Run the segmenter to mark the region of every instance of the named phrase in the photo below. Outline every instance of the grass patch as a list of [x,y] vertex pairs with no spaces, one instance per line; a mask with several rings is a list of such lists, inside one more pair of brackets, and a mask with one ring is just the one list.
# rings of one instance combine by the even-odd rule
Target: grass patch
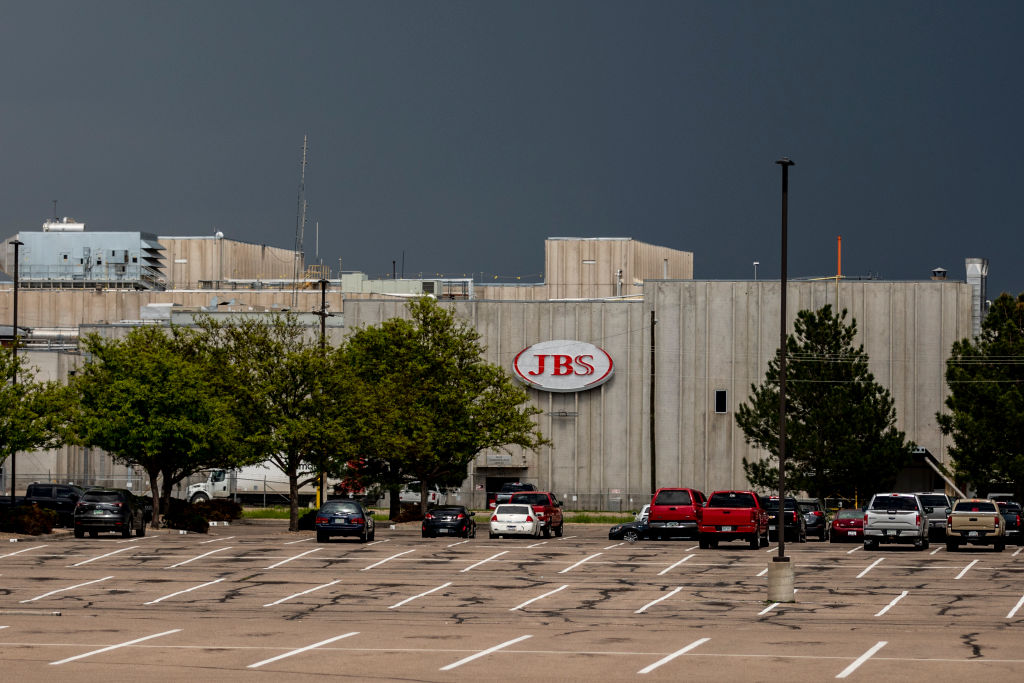
[[[242,519],[289,519],[290,515],[290,508],[286,507],[271,507],[269,508],[243,508]],[[300,516],[304,509],[300,507]]]
[[566,513],[564,516],[566,522],[571,523],[612,524],[613,525],[634,520],[634,516],[630,514],[618,514],[610,513],[606,514],[592,513]]

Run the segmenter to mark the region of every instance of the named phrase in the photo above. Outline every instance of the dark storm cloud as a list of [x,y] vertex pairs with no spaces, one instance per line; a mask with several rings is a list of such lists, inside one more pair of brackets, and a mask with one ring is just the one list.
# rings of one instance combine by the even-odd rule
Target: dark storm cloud
[[937,265],[961,279],[966,255],[990,258],[992,291],[1024,289],[1016,264],[1022,255],[1019,63],[1024,63],[1021,3],[512,2],[43,2],[4,2],[0,31],[4,144],[0,156],[4,233],[37,228],[59,199],[58,212],[86,221],[89,227],[185,235],[225,233],[228,237],[289,247],[293,244],[302,135],[309,135],[307,255],[312,259],[318,222],[320,254],[328,264],[380,275],[405,256],[405,272],[540,277],[546,236],[627,236],[694,252],[697,278],[748,278],[757,259],[761,278],[778,277],[779,156],[791,156],[790,274],[804,276],[834,274],[836,235],[843,235],[844,274],[923,279]]

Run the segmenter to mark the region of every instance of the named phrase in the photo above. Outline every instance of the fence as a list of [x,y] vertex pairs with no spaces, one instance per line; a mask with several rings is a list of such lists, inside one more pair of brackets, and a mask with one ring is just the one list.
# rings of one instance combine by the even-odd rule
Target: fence
[[[34,483],[51,483],[72,484],[84,487],[96,486],[128,489],[139,495],[148,491],[149,485],[148,477],[144,475],[127,473],[123,474],[109,475],[86,474],[84,473],[58,474],[54,472],[23,472],[19,469],[16,473],[15,495],[24,495],[28,485]],[[11,495],[9,473],[6,465],[0,469],[0,495]]]

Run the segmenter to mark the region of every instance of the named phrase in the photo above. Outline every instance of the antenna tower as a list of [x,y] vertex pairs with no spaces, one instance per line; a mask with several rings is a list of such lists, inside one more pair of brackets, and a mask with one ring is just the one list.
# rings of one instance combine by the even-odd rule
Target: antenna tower
[[308,149],[307,136],[304,135],[300,172],[300,181],[298,189],[296,227],[294,253],[293,287],[291,304],[293,309],[298,306],[297,290],[300,277],[304,277],[305,273],[303,246],[303,237],[306,218],[307,203],[305,197],[305,188],[304,181]]

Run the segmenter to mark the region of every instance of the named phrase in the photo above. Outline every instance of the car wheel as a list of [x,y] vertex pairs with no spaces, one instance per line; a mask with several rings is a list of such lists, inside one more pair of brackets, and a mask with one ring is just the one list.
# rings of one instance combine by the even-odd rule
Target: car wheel
[[143,521],[136,533],[137,538],[138,537],[144,537],[146,534],[146,528],[145,521]]
[[623,535],[623,540],[631,544],[636,543],[639,539],[639,534],[634,530],[627,530]]
[[756,532],[749,538],[749,544],[750,548],[755,550],[760,547],[760,540],[758,535]]
[[326,533],[318,531],[316,537],[318,543],[325,543],[329,541],[329,535]]
[[955,541],[947,540],[946,543],[946,548],[948,552],[953,552],[958,550],[958,545]]
[[421,531],[421,538],[428,538],[428,535],[426,531],[424,530],[425,531]]
[[562,537],[564,532],[564,522],[563,522],[559,524],[559,525],[555,530],[555,536],[558,537]]
[[869,539],[863,541],[864,550],[876,550],[878,547],[878,541],[873,539]]
[[927,540],[919,537],[920,538],[915,538],[913,542],[913,546],[915,550],[924,550],[927,546]]
[[92,530],[90,530],[89,533],[90,538],[96,538],[98,535],[98,531]]
[[545,525],[543,529],[543,537],[546,538],[550,538],[552,534],[552,529],[550,525]]
[[994,544],[995,551],[998,552],[1002,552],[1005,548],[1005,543],[1003,542],[999,542]]
[[84,538],[84,530],[76,528],[75,530],[74,528],[74,537],[77,538]]
[[366,543],[368,539],[368,535],[366,530],[364,526],[364,530],[360,533],[359,538],[359,542],[362,543]]
[[489,537],[490,539],[494,539],[498,538],[497,534],[491,532],[489,533]]
[[368,539],[370,542],[373,542],[375,537],[375,528],[371,530],[369,534]]
[[121,534],[123,538],[130,538],[133,530],[130,526],[126,526],[123,530],[122,528]]
[[468,535],[467,533],[467,538],[475,538],[476,534],[476,528],[475,523],[470,529]]
[[768,547],[770,544],[767,534],[763,535],[765,536],[760,537],[760,547],[765,548],[763,547]]
[[718,539],[712,539],[709,541],[709,545],[711,549],[716,549],[719,547],[719,543]]
[[700,549],[708,549],[709,545],[708,539],[705,535],[701,534],[698,537],[698,544]]
[[192,504],[205,502],[210,500],[208,495],[204,493],[196,493],[188,500]]

